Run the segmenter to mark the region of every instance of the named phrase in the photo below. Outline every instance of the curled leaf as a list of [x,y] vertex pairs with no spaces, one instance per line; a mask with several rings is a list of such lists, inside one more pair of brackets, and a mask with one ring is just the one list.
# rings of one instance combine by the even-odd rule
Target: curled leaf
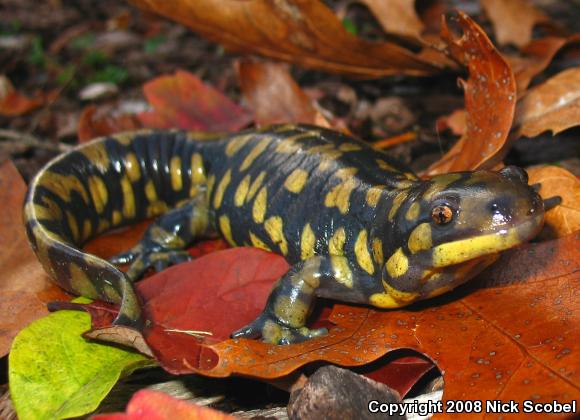
[[548,231],[550,237],[561,237],[572,233],[580,229],[580,179],[565,169],[556,166],[533,167],[527,170],[530,184],[541,183],[541,188],[539,192],[543,199],[545,199],[556,196],[560,196],[562,200],[560,204],[552,209],[546,212],[545,219]]
[[313,68],[363,77],[378,77],[397,74],[424,75],[437,73],[447,66],[447,60],[439,54],[426,58],[392,42],[373,42],[364,40],[347,32],[333,11],[320,1],[283,0],[279,1],[261,0],[246,1],[232,0],[183,0],[175,3],[162,0],[130,0],[136,5],[146,10],[155,12],[181,23],[208,38],[221,43],[233,50],[256,54]]
[[481,0],[482,7],[492,22],[498,43],[501,45],[512,44],[521,47],[529,43],[532,37],[532,30],[535,25],[539,23],[549,23],[550,19],[527,0]]
[[549,130],[556,134],[568,128],[580,125],[580,68],[571,68],[561,72],[539,85],[529,90],[518,103],[514,125],[518,126],[515,136],[533,137],[543,132]]
[[515,80],[511,69],[479,26],[464,13],[458,12],[457,20],[463,31],[462,38],[456,39],[452,36],[446,23],[442,27],[442,37],[448,44],[451,55],[469,69],[469,80],[460,82],[465,92],[466,122],[466,132],[442,158],[428,169],[427,174],[432,175],[446,172],[489,168],[499,161],[506,150],[506,144],[514,113],[516,101],[516,89]]

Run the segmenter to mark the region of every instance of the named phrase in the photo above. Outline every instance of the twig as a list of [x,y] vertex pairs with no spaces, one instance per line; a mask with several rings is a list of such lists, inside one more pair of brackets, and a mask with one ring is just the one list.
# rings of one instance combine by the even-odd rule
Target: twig
[[385,149],[405,142],[412,141],[417,139],[417,133],[413,131],[409,131],[400,135],[380,140],[372,143],[372,147],[376,149]]
[[11,130],[0,129],[0,141],[5,141],[10,142],[16,145],[25,146],[59,152],[64,152],[69,151],[74,147],[69,145],[60,143],[56,144],[41,140],[29,134]]

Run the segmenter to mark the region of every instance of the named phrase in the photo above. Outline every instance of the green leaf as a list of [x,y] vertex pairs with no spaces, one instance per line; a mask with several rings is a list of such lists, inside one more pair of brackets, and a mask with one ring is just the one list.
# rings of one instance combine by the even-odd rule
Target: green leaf
[[80,335],[90,329],[90,316],[84,312],[67,310],[57,312],[34,322],[20,332],[14,340],[9,358],[9,380],[11,396],[18,416],[20,420],[39,419],[58,419],[82,416],[95,410],[120,377],[128,375],[136,369],[153,365],[153,361],[138,353],[116,347],[87,341]]
[[346,31],[354,35],[357,35],[358,31],[356,26],[352,20],[348,17],[345,16],[342,20],[343,27],[344,27]]

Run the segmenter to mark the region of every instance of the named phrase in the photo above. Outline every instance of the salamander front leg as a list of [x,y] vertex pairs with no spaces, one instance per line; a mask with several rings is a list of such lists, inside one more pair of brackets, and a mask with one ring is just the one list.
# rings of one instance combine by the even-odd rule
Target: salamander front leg
[[[261,314],[250,324],[232,333],[232,338],[256,338],[260,336],[267,342],[275,344],[289,344],[303,341],[327,334],[326,328],[310,329],[305,326],[307,318],[313,307],[316,296],[333,298],[355,302],[364,302],[363,294],[343,284],[343,272],[332,267],[330,258],[317,256],[296,264],[282,277],[276,283]],[[339,259],[341,264],[348,264],[345,257],[330,257]],[[352,286],[352,272],[348,269],[350,274],[349,278]]]
[[130,250],[112,257],[109,261],[114,264],[131,264],[126,274],[129,279],[134,280],[138,279],[150,268],[160,271],[169,266],[190,260],[192,256],[184,249],[195,240],[208,233],[209,223],[209,214],[205,191],[202,191],[185,204],[164,214],[147,229],[141,241]]

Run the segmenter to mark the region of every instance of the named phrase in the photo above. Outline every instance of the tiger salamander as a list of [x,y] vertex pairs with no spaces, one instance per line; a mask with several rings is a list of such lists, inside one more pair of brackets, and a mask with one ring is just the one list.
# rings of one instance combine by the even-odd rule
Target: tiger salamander
[[[317,296],[383,308],[396,308],[449,291],[474,276],[495,259],[498,252],[530,240],[543,227],[544,205],[538,194],[528,185],[526,171],[509,166],[497,172],[483,171],[451,173],[420,181],[407,167],[357,139],[326,129],[305,125],[281,125],[231,134],[204,134],[181,131],[143,131],[114,135],[85,144],[51,161],[32,181],[25,202],[25,221],[29,241],[46,271],[63,288],[75,294],[121,304],[116,324],[139,326],[143,322],[139,301],[132,283],[151,267],[157,270],[191,258],[185,250],[194,240],[219,234],[232,246],[251,246],[278,253],[292,265],[289,271],[276,282],[262,313],[253,323],[233,333],[233,337],[262,337],[266,342],[288,344],[324,334],[323,330],[309,330],[304,324]],[[107,230],[159,215],[136,247],[107,261],[79,249],[87,240]],[[114,265],[131,263],[126,275]]]

